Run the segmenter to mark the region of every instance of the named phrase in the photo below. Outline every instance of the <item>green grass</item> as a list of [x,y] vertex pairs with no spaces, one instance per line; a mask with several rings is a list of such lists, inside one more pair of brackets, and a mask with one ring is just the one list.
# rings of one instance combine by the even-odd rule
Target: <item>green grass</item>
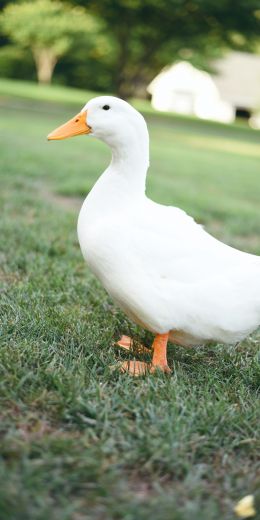
[[89,99],[95,95],[95,93],[74,88],[70,88],[58,85],[54,85],[50,86],[46,85],[41,85],[27,81],[12,80],[4,78],[0,78],[0,96],[7,98],[15,97],[24,99],[57,103],[62,104],[66,103],[73,104],[85,104]]
[[[113,304],[83,262],[76,237],[77,209],[83,196],[91,187],[109,160],[109,151],[100,143],[81,137],[57,143],[46,143],[47,133],[73,115],[72,99],[63,99],[69,104],[25,101],[12,96],[2,98],[1,119],[0,262],[1,310],[0,348],[0,436],[0,518],[4,520],[98,520],[102,519],[149,520],[232,520],[235,501],[252,492],[259,499],[259,398],[259,332],[236,347],[217,345],[188,350],[172,345],[169,349],[169,362],[174,371],[171,377],[159,375],[134,380],[108,368],[125,355],[115,352],[113,343],[121,333],[128,333],[150,345],[151,336],[128,321]],[[164,118],[150,114],[148,120],[151,137],[151,166],[147,190],[151,197],[164,203],[178,205],[190,212],[214,234],[228,243],[260,255],[260,216],[259,133],[234,127],[226,127],[177,118]]]
[[[90,99],[95,96],[99,95],[99,93],[86,90],[78,89],[55,84],[50,86],[27,81],[9,79],[0,77],[0,103],[5,104],[8,100],[16,98],[18,100],[29,101],[31,109],[37,106],[37,101],[48,104],[53,109],[54,104],[81,107]],[[164,112],[159,113],[153,109],[150,102],[146,100],[133,99],[132,104],[139,110],[146,114],[152,114],[156,115],[156,119],[170,120],[189,121],[194,122],[197,126],[198,122],[195,117],[168,113]],[[242,119],[229,127],[241,128],[242,132],[251,131]],[[208,122],[207,125],[213,127],[220,128],[226,125],[216,122]]]

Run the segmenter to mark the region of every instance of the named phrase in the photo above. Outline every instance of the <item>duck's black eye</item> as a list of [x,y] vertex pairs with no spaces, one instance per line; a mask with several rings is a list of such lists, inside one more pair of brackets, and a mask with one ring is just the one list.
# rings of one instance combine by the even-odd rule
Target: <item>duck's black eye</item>
[[110,106],[109,105],[105,105],[101,108],[104,110],[109,110],[110,108]]

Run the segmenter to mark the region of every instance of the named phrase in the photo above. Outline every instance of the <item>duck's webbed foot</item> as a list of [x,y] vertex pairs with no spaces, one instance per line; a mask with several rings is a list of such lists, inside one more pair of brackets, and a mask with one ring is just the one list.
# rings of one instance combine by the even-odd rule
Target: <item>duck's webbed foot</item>
[[[148,363],[141,361],[134,360],[124,362],[119,364],[119,368],[121,372],[129,373],[131,375],[136,377],[145,375],[149,373],[152,374],[158,370],[168,374],[170,374],[171,370],[168,365],[167,360],[167,345],[169,333],[164,334],[157,334],[152,345],[153,351],[152,363]],[[134,342],[130,337],[126,336],[122,336],[120,340],[115,345],[127,350],[133,350],[133,352],[140,354],[146,354],[151,352],[151,350],[139,344],[139,349],[137,343],[137,349],[135,349]]]
[[119,368],[120,372],[127,373],[132,376],[136,377],[143,376],[150,372],[150,370],[151,364],[145,362],[134,360],[129,360],[131,361],[126,361],[122,363],[120,363]]
[[133,339],[128,336],[124,335],[121,336],[121,337],[115,344],[116,347],[120,347],[123,349],[127,350],[131,350],[133,346]]
[[129,351],[132,350],[137,353],[140,354],[150,354],[151,350],[146,347],[142,344],[138,342],[135,342],[132,338],[128,337],[130,336],[122,335],[120,339],[115,344],[115,346]]

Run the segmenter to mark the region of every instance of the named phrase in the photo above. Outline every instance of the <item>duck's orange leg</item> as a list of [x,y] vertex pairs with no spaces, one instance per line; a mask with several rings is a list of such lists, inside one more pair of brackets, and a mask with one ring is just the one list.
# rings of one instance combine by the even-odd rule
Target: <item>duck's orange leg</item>
[[153,354],[152,363],[151,367],[150,372],[153,372],[158,369],[164,371],[162,372],[171,373],[171,371],[168,365],[167,360],[167,345],[168,341],[169,333],[165,333],[167,334],[160,334],[156,335],[156,336],[153,343]]
[[139,361],[126,361],[120,365],[120,370],[123,372],[127,372],[131,375],[136,376],[140,376],[144,375],[148,373],[153,373],[157,370],[160,370],[166,373],[171,373],[170,369],[167,362],[167,346],[169,333],[164,334],[158,334],[155,338],[153,344],[153,354],[152,363],[147,363]]

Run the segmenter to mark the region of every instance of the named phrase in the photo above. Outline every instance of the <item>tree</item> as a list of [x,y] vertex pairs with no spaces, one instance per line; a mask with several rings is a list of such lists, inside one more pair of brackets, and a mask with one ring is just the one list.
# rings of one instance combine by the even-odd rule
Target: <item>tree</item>
[[221,47],[237,45],[233,38],[242,35],[246,44],[252,36],[260,34],[259,19],[259,0],[220,0],[216,1],[208,0],[74,0],[74,4],[84,5],[91,12],[105,19],[107,33],[114,39],[116,48],[113,67],[115,91],[122,97],[128,97],[141,91],[144,87],[163,66],[177,58],[181,55],[188,56],[190,60],[195,56],[209,54]]
[[3,31],[7,35],[16,43],[20,46],[26,48],[30,48],[36,65],[38,81],[42,83],[50,83],[52,78],[54,68],[60,57],[67,53],[70,48],[77,38],[83,34],[88,36],[89,45],[96,34],[98,27],[98,22],[81,7],[72,7],[57,0],[38,0],[17,4],[10,4],[5,7],[0,19],[0,23]]

